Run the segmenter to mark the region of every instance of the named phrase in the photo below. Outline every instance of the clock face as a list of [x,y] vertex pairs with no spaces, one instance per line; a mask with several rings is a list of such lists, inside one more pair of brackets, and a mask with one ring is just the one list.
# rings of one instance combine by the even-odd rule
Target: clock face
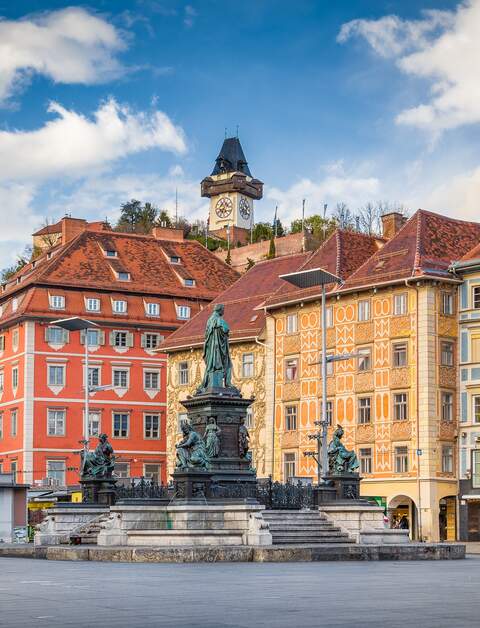
[[221,197],[217,202],[215,208],[216,213],[219,218],[226,218],[232,213],[233,203],[229,197]]
[[239,210],[242,217],[247,220],[249,219],[251,211],[249,202],[244,198],[241,198],[239,206]]

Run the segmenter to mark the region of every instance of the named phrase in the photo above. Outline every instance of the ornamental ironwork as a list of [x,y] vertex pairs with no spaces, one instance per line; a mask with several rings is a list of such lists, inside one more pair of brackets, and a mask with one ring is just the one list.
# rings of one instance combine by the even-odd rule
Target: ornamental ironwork
[[142,477],[139,479],[134,477],[128,484],[120,484],[115,487],[115,496],[117,501],[123,499],[152,499],[171,498],[173,494],[173,487],[169,485],[158,484],[154,479],[149,479]]

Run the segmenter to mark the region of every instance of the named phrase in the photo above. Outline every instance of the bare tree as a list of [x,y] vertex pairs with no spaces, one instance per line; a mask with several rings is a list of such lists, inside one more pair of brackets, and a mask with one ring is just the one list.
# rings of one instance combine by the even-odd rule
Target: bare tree
[[338,202],[333,212],[332,216],[335,221],[340,229],[346,229],[353,230],[355,227],[355,218],[353,214],[346,204],[342,202]]

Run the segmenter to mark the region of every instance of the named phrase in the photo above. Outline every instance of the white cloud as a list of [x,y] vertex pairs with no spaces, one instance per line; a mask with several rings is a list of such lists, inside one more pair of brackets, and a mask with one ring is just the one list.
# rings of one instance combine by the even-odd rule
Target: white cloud
[[66,109],[57,103],[51,103],[48,110],[57,116],[35,131],[0,131],[0,180],[49,178],[63,174],[77,177],[127,155],[153,148],[158,148],[180,154],[186,151],[185,137],[182,129],[174,125],[165,113],[155,110],[148,113],[131,111],[128,107],[119,105],[113,98],[99,107],[91,119],[79,113]]
[[18,20],[0,20],[0,102],[5,101],[22,85],[31,73],[36,73],[46,76],[58,83],[70,83],[91,84],[108,80],[122,73],[123,69],[115,56],[125,48],[125,36],[103,19],[79,7],[72,7],[61,10],[43,13]]
[[413,21],[402,20],[396,16],[386,16],[378,20],[355,20],[342,26],[338,39],[342,43],[354,35],[362,36],[377,53],[385,57],[394,57],[400,70],[406,74],[428,80],[431,84],[431,95],[426,101],[400,112],[396,119],[397,123],[425,129],[437,136],[445,130],[480,122],[480,83],[478,79],[478,68],[480,64],[480,0],[469,0],[459,4],[454,12],[426,11],[422,20]]
[[338,202],[345,202],[351,209],[355,209],[367,202],[378,198],[381,194],[381,187],[379,179],[375,177],[367,177],[343,174],[334,174],[317,181],[305,178],[298,181],[285,190],[271,187],[266,189],[266,199],[278,205],[279,215],[283,221],[288,222],[301,216],[302,199],[306,199],[305,214],[322,213],[324,203],[327,203],[332,210]]

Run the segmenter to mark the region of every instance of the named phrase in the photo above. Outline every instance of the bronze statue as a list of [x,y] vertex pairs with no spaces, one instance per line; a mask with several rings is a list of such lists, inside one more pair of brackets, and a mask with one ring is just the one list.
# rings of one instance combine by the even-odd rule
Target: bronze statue
[[214,417],[210,417],[207,422],[204,435],[205,439],[205,447],[208,458],[215,458],[219,456],[220,450],[220,438],[221,430],[218,426],[216,422]]
[[329,472],[332,474],[355,473],[359,467],[359,463],[355,452],[347,450],[341,441],[344,434],[342,426],[338,425],[328,446],[328,450]]
[[81,477],[88,477],[101,479],[106,478],[111,478],[113,473],[115,458],[113,449],[108,440],[108,435],[104,433],[99,436],[99,442],[94,452],[87,452],[81,451]]
[[194,431],[188,420],[184,420],[181,424],[181,428],[183,436],[182,440],[176,445],[177,453],[177,459],[176,468],[179,470],[185,470],[191,468],[195,468],[207,470],[210,468],[210,463],[209,458],[206,452],[204,441],[198,433]]
[[231,376],[232,364],[229,349],[229,326],[223,318],[224,308],[224,304],[216,304],[213,311],[206,324],[203,357],[205,364],[205,373],[202,383],[198,389],[196,394],[201,394],[212,388],[227,388],[239,394],[239,392],[231,383]]
[[248,430],[245,425],[245,421],[242,417],[240,420],[238,432],[238,438],[239,454],[240,458],[244,459],[251,462],[252,458],[252,454],[249,450],[249,444],[250,436]]

